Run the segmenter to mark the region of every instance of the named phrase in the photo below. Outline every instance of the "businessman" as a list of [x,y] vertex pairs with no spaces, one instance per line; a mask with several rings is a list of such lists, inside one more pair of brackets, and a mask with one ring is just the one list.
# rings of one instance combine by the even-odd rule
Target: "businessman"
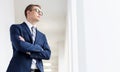
[[12,44],[13,52],[13,56],[7,69],[7,72],[44,72],[43,64],[42,60],[45,59],[45,60],[49,60],[51,55],[51,51],[47,42],[47,40],[45,34],[44,34],[37,30],[36,25],[36,24],[40,19],[40,18],[43,14],[41,10],[41,7],[39,5],[31,4],[26,7],[25,12],[26,21],[20,24],[15,24],[11,25],[10,30],[10,36]]

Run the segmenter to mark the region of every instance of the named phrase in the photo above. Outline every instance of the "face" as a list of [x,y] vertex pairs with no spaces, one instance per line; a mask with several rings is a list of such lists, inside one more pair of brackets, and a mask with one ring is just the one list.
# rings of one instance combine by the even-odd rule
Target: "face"
[[36,6],[34,6],[31,11],[28,11],[28,17],[29,17],[31,21],[36,22],[37,22],[41,19],[40,18],[43,14],[40,8]]

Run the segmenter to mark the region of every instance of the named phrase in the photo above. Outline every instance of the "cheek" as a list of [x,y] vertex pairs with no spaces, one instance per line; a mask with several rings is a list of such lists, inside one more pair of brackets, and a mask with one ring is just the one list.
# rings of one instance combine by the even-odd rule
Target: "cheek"
[[34,14],[31,15],[34,17],[36,17],[38,15],[34,13]]
[[31,14],[31,18],[35,18],[36,15],[35,14]]

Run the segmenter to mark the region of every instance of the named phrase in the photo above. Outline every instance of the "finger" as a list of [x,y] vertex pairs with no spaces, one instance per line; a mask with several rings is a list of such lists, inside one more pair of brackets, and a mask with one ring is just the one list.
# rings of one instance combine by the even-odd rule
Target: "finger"
[[19,36],[20,39],[23,37]]

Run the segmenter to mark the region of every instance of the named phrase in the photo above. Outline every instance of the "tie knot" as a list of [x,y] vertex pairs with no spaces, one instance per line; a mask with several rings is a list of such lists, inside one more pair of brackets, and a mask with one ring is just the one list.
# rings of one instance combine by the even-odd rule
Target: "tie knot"
[[35,31],[35,27],[33,25],[31,28],[32,32]]

